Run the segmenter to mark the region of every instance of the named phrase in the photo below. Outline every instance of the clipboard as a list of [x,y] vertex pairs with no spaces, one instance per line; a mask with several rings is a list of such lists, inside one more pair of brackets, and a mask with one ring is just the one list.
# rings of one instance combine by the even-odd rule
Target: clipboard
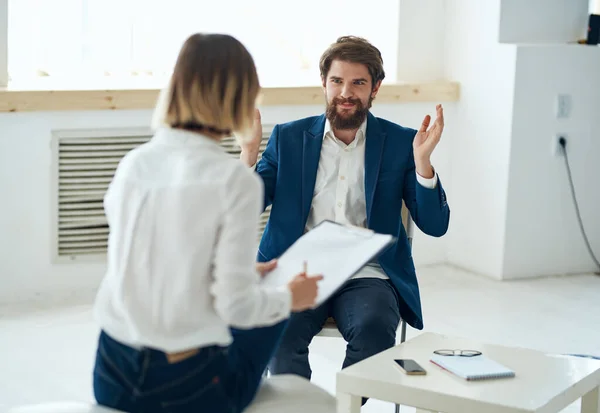
[[301,237],[279,257],[277,267],[261,280],[262,285],[270,287],[277,287],[289,283],[295,276],[303,271],[303,263],[307,262],[307,274],[312,275],[323,274],[323,280],[319,282],[319,289],[315,306],[319,306],[335,293],[346,281],[358,272],[367,264],[387,249],[396,240],[392,235],[380,234],[368,229],[343,225],[326,219]]

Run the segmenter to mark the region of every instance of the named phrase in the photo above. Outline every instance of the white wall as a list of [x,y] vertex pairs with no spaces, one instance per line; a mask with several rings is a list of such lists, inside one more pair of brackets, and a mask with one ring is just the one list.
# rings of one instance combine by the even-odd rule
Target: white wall
[[452,146],[450,151],[452,190],[451,232],[448,241],[448,258],[451,263],[480,274],[500,278],[502,274],[504,235],[504,222],[506,210],[512,107],[514,87],[515,46],[498,44],[497,38],[500,10],[500,0],[451,0],[446,7],[446,77],[461,82],[461,97],[455,117],[448,117],[447,124],[454,127]]
[[[557,131],[566,132],[580,207],[593,248],[600,254],[600,232],[597,208],[600,196],[594,178],[598,176],[599,126],[596,116],[599,100],[600,49],[586,46],[518,46],[499,43],[501,7],[506,0],[447,0],[444,7],[437,9],[441,0],[429,0],[423,8],[432,10],[433,20],[443,27],[443,53],[439,54],[439,28],[421,30],[429,23],[427,13],[419,12],[412,23],[414,33],[401,29],[402,42],[423,68],[421,80],[434,80],[442,68],[444,78],[461,82],[461,101],[446,105],[446,132],[432,159],[447,191],[451,212],[450,230],[446,236],[438,239],[416,234],[414,256],[418,266],[448,261],[453,264],[495,278],[509,278],[591,271],[593,267],[581,240],[568,190],[562,159],[551,157],[550,138]],[[103,272],[104,264],[52,264],[50,250],[50,134],[53,129],[108,127],[143,127],[149,124],[151,111],[118,111],[114,112],[73,112],[0,114],[0,301],[18,301],[35,297],[60,299],[73,294],[92,295]],[[417,127],[426,113],[433,114],[434,103],[383,105],[376,102],[373,109],[375,114],[408,126]],[[322,106],[268,107],[263,109],[264,122],[281,122],[322,112]],[[552,106],[557,92],[571,94],[573,105],[572,119],[559,121],[553,118]],[[561,7],[561,0],[545,2],[547,7]],[[420,76],[406,66],[405,76]],[[405,56],[401,60],[408,66],[411,60]],[[416,0],[402,0],[409,7]],[[416,53],[420,41],[425,47]],[[443,24],[438,18],[443,9]]]
[[499,33],[499,41],[506,43],[562,43],[575,42],[581,39],[585,39],[587,35],[587,25],[590,0],[502,0]]
[[446,80],[444,63],[445,37],[446,14],[447,0],[397,0],[400,1],[399,20],[397,72],[398,80],[409,82]]
[[88,294],[95,288],[104,268],[104,264],[77,264],[51,265],[51,256],[51,133],[52,129],[145,126],[149,121],[149,111],[123,111],[119,112],[93,112],[0,114],[0,213],[0,301],[19,301],[38,296],[60,299],[68,295]]
[[[451,239],[450,235],[454,227],[452,215],[457,201],[451,176],[451,169],[452,165],[450,155],[457,136],[457,129],[453,120],[456,116],[457,103],[450,103],[438,102],[443,104],[446,123],[442,138],[432,155],[432,162],[446,192],[451,213],[450,229],[444,237],[436,238],[424,235],[420,230],[416,229],[413,244],[413,257],[416,265],[421,266],[448,262],[448,246]],[[422,122],[424,117],[428,114],[435,118],[435,102],[430,103],[387,105],[374,105],[373,110],[374,115],[385,118],[400,124],[418,129]]]
[[[580,206],[588,233],[596,253],[600,256],[600,220],[596,211],[600,200],[600,185],[596,190],[589,177],[598,175],[597,159],[599,152],[597,109],[600,103],[600,48],[565,43],[578,31],[588,7],[587,0],[544,0],[542,5],[539,1],[501,0],[449,0],[446,6],[446,77],[461,82],[461,99],[457,106],[454,135],[450,154],[453,205],[450,236],[447,241],[449,262],[477,273],[501,279],[594,271],[580,235],[571,200],[562,158],[552,157],[551,138],[557,131],[572,135],[569,148]],[[555,97],[559,93],[570,93],[574,105],[571,119],[558,121],[554,116]],[[539,45],[517,45],[499,43],[508,39],[521,42],[539,41]],[[536,9],[541,19],[534,24],[526,24]]]
[[[517,56],[508,199],[507,208],[505,250],[503,278],[510,278],[597,271],[588,254],[577,223],[563,157],[553,155],[552,147],[556,134],[563,133],[567,138],[567,150],[582,218],[592,247],[600,259],[600,184],[598,180],[600,173],[600,48],[580,45],[556,45],[552,46],[519,46]],[[572,110],[569,119],[557,119],[555,111],[556,96],[565,92],[571,96]]]
[[[447,76],[444,57],[446,45],[446,12],[448,5],[448,0],[398,0],[400,4],[399,11],[397,73],[398,79],[405,82],[456,80]],[[448,245],[453,228],[455,202],[458,202],[454,194],[451,178],[451,165],[449,156],[455,141],[457,128],[456,113],[457,104],[444,104],[446,125],[442,139],[432,156],[432,161],[439,175],[447,194],[451,212],[450,228],[445,236],[437,239],[425,236],[416,229],[413,252],[416,265],[423,265],[446,262],[448,258]],[[418,126],[427,112],[435,119],[435,101],[430,104],[397,105],[398,110],[392,104],[384,108],[375,108],[374,112],[390,119],[395,119],[402,124]]]
[[8,0],[0,0],[0,87],[4,87],[7,85],[8,79],[7,63],[8,57],[7,45],[8,31]]
[[[51,131],[57,129],[136,127],[145,127],[150,123],[151,111],[43,112],[0,114],[0,243],[0,302],[18,302],[31,299],[59,301],[67,297],[80,296],[80,300],[89,300],[104,272],[104,263],[71,263],[53,264],[51,260],[51,152],[50,147]],[[417,127],[427,113],[434,114],[434,104],[379,105],[375,103],[373,110],[375,114],[408,126]],[[417,233],[415,241],[415,260],[421,265],[446,261],[444,238],[436,239]],[[304,106],[300,107],[268,107],[263,109],[263,119],[265,123],[280,122],[321,113],[323,106]],[[443,143],[434,156],[434,163],[441,176],[446,187],[450,186],[448,175],[448,158],[444,148],[449,148],[452,139],[450,126]],[[453,118],[453,105],[446,105],[448,117]],[[450,204],[454,198],[449,194]]]

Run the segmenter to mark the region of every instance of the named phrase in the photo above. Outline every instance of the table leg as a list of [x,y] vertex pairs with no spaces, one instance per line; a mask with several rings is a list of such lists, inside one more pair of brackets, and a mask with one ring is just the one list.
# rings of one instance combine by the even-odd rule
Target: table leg
[[581,413],[600,413],[600,387],[597,387],[582,397],[581,406]]
[[336,395],[337,403],[337,413],[359,413],[361,409],[362,398],[359,396],[351,395],[346,393],[342,393],[338,392]]

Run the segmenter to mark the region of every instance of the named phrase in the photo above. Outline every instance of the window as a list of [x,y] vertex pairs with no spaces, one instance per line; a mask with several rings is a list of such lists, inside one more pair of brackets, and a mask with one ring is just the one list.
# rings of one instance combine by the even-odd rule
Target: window
[[245,44],[254,56],[263,86],[294,86],[315,85],[319,83],[318,60],[324,49],[340,35],[351,34],[365,37],[381,50],[389,82],[396,82],[399,0],[303,0],[299,3],[268,0],[222,0],[218,1],[168,0],[8,0],[8,73],[13,82],[26,82],[38,76],[47,76],[72,82],[101,78],[122,79],[130,82],[151,80],[164,83],[170,73],[182,42],[191,34],[197,32],[216,32],[232,34]]

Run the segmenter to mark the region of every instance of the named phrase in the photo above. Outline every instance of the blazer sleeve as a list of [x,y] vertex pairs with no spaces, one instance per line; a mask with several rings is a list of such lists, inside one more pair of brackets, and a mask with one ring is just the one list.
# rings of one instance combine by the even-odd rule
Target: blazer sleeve
[[441,180],[438,174],[437,185],[431,189],[423,186],[417,182],[416,172],[413,153],[411,149],[408,159],[408,164],[405,172],[403,190],[403,198],[411,214],[411,217],[419,229],[426,234],[435,237],[441,237],[446,233],[449,225],[450,210],[447,201],[446,195],[442,185]]
[[278,169],[279,155],[279,125],[276,125],[273,130],[261,159],[256,166],[256,171],[263,181],[264,187],[264,194],[263,211],[272,204],[275,193]]

